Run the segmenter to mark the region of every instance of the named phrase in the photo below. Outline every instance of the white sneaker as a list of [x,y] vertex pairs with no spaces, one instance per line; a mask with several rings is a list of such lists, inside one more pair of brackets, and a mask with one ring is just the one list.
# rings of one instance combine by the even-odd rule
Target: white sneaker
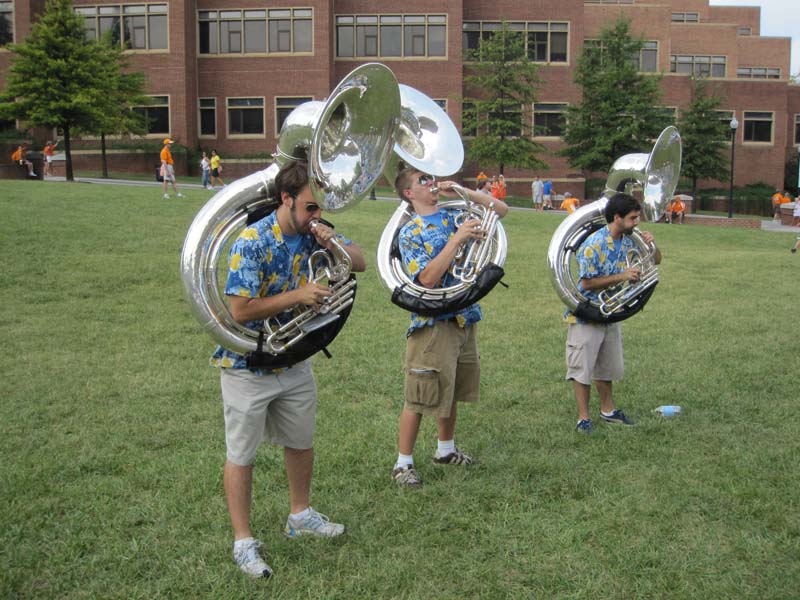
[[166,194],[163,194],[163,198],[165,199],[169,199],[170,197],[168,193],[164,193]]
[[259,551],[262,542],[252,538],[234,544],[234,559],[241,571],[254,578],[267,578],[271,577],[273,573],[271,568],[261,557]]
[[186,197],[181,193],[179,192],[178,194],[177,192],[177,197],[180,198]]
[[284,532],[284,535],[289,538],[294,538],[306,535],[313,535],[319,537],[335,537],[344,533],[345,528],[343,524],[332,523],[328,517],[319,513],[309,506],[309,514],[302,520],[297,522],[290,516],[287,520]]

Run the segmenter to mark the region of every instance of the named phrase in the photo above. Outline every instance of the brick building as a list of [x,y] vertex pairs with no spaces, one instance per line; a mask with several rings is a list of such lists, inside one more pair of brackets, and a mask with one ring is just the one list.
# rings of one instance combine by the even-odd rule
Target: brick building
[[[550,152],[562,148],[563,107],[580,101],[580,92],[573,83],[573,73],[583,45],[598,37],[601,28],[621,15],[631,19],[633,32],[647,40],[639,58],[640,71],[661,72],[664,110],[673,113],[688,105],[691,91],[689,74],[703,74],[713,80],[726,98],[722,118],[736,117],[741,126],[736,133],[736,185],[760,181],[782,187],[785,163],[800,143],[800,87],[790,82],[790,38],[760,37],[760,8],[709,6],[707,0],[543,0],[532,1],[410,0],[396,5],[364,0],[293,0],[282,3],[235,0],[118,1],[74,0],[75,9],[85,17],[87,36],[96,37],[108,30],[129,49],[131,68],[146,73],[146,89],[156,102],[146,109],[153,139],[169,136],[190,148],[216,148],[226,157],[273,151],[282,120],[299,102],[324,99],[333,86],[357,64],[380,60],[392,69],[400,82],[413,86],[440,102],[460,127],[466,51],[498,27],[501,17],[524,33],[529,56],[541,65],[542,84],[537,105],[525,109],[524,118],[535,121],[543,143]],[[1,47],[11,41],[21,42],[29,32],[31,21],[44,9],[44,0],[0,1],[0,86],[12,56]],[[559,157],[548,154],[549,171],[540,174],[552,178],[557,188],[581,196],[584,180]],[[533,173],[511,170],[505,172],[513,191],[526,192]],[[478,165],[466,165],[464,177],[469,180]]]

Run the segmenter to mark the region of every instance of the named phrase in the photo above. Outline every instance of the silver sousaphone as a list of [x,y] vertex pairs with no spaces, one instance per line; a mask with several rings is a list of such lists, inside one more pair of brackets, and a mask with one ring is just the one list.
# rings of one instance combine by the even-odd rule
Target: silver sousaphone
[[[475,302],[488,293],[502,277],[507,248],[507,241],[504,229],[494,213],[468,200],[464,189],[457,185],[455,189],[462,199],[439,202],[440,207],[462,209],[461,221],[467,217],[480,219],[486,235],[482,240],[476,240],[462,251],[452,271],[460,281],[456,285],[430,289],[417,284],[404,269],[398,248],[397,235],[413,213],[413,207],[407,202],[402,201],[383,230],[377,252],[377,264],[381,280],[392,293],[392,302],[409,311],[427,315],[436,315],[457,311]],[[443,109],[425,94],[409,86],[400,84],[401,109],[399,126],[395,138],[394,151],[383,173],[392,187],[403,164],[413,167],[424,173],[440,177],[454,174],[461,168],[464,159],[463,146],[457,129]]]
[[370,63],[356,68],[339,83],[325,102],[306,102],[291,112],[282,127],[273,165],[233,182],[218,193],[198,212],[186,235],[181,256],[181,273],[185,294],[193,313],[205,332],[224,348],[246,355],[259,354],[265,363],[257,366],[277,367],[298,362],[324,348],[340,330],[352,306],[356,283],[346,253],[340,246],[326,256],[313,255],[308,264],[308,281],[327,279],[334,293],[320,315],[311,309],[297,307],[298,314],[283,329],[264,322],[263,329],[255,330],[241,325],[233,319],[217,278],[221,253],[247,225],[258,220],[276,208],[279,202],[274,193],[274,180],[281,166],[291,159],[308,160],[311,193],[324,209],[335,212],[354,206],[365,196],[380,177],[390,155],[400,109],[399,88],[393,73],[382,64]]
[[552,284],[562,302],[577,316],[588,321],[603,323],[617,322],[629,318],[642,309],[654,291],[658,281],[658,270],[653,258],[655,248],[646,242],[636,228],[631,236],[636,248],[627,258],[628,266],[641,268],[640,279],[634,283],[627,283],[602,291],[599,302],[590,302],[581,292],[572,270],[574,257],[588,236],[606,224],[604,213],[609,198],[618,192],[630,192],[633,186],[641,186],[643,194],[642,211],[646,220],[659,221],[676,188],[680,172],[682,156],[681,138],[677,128],[670,126],[663,130],[650,154],[638,153],[625,155],[615,161],[609,173],[604,194],[600,199],[577,210],[566,218],[555,231],[548,249],[547,262]]

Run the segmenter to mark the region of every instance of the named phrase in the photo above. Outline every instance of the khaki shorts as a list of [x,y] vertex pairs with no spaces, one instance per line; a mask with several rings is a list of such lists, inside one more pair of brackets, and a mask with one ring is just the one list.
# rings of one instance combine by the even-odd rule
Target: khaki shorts
[[317,391],[310,361],[305,361],[277,374],[258,375],[246,369],[221,369],[221,386],[224,412],[227,459],[234,464],[245,466],[252,464],[258,447],[266,435],[273,444],[296,449],[308,449],[313,447]]
[[569,324],[566,346],[566,360],[567,370],[566,379],[577,381],[585,385],[591,385],[592,380],[609,381],[617,381],[623,378],[624,370],[621,323],[613,323],[608,325],[594,324]]
[[476,338],[476,324],[461,329],[454,320],[436,321],[433,326],[425,326],[413,332],[407,341],[405,364],[405,408],[416,413],[441,417],[450,417],[453,402],[475,402],[479,400],[480,364]]
[[170,164],[166,164],[162,166],[162,176],[165,181],[170,181],[175,182],[174,166]]

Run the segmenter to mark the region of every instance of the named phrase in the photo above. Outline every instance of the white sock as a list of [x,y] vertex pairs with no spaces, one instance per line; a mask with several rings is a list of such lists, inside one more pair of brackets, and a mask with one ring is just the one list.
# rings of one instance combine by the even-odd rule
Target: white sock
[[413,467],[413,455],[405,455],[399,452],[395,468]]
[[601,414],[607,417],[609,417],[613,416],[614,412],[615,412],[613,408],[611,412],[606,412],[601,410]]
[[436,454],[437,457],[441,458],[449,455],[455,452],[455,446],[454,439],[446,441],[438,440],[438,448]]
[[301,512],[296,514],[292,513],[290,513],[289,518],[293,520],[294,521],[301,521],[305,519],[308,515],[310,511],[310,507],[308,507],[302,511]]

